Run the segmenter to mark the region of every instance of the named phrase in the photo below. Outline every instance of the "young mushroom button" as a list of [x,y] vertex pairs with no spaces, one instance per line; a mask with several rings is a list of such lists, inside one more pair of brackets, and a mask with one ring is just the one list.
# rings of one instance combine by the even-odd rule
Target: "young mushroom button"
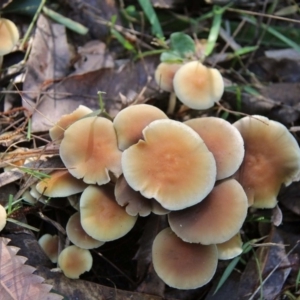
[[135,190],[140,192],[146,198],[153,198],[159,202],[164,208],[171,210],[179,210],[193,205],[201,201],[213,188],[216,178],[216,164],[213,156],[197,133],[188,126],[179,122],[171,120],[158,120],[149,124],[143,131],[144,139],[124,151],[122,157],[122,167],[124,176],[129,185]]
[[217,69],[212,68],[208,68],[199,62],[197,61],[192,61],[182,66],[175,74],[173,82],[175,93],[179,100],[184,104],[190,108],[195,109],[207,109],[213,106],[215,102],[219,101],[224,91],[224,84],[223,79],[220,73]]
[[247,195],[249,204],[259,208],[272,208],[276,206],[277,202],[277,196],[282,184],[288,186],[291,182],[300,180],[300,150],[297,142],[285,126],[278,122],[269,120],[268,118],[261,116],[256,115],[249,117],[245,117],[233,124],[240,132],[244,140],[245,148],[245,156],[242,165],[234,176],[242,185]]
[[2,56],[9,53],[13,50],[13,48],[17,43],[19,39],[19,32],[16,26],[13,22],[9,20],[4,18],[0,18],[0,41],[1,39],[0,48],[0,56]]

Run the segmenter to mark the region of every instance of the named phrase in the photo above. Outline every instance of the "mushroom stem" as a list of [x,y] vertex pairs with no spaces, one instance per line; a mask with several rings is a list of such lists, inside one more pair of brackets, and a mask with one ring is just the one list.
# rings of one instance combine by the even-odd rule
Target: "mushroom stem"
[[168,105],[167,114],[169,115],[173,114],[175,109],[176,103],[176,94],[174,92],[170,92],[169,101]]

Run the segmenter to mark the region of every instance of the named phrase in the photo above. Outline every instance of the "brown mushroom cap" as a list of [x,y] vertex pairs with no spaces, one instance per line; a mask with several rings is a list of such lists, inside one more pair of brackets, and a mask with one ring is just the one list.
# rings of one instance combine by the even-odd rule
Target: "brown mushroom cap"
[[218,258],[221,260],[226,260],[231,259],[239,255],[243,252],[242,246],[243,244],[242,242],[240,233],[237,234],[232,237],[232,238],[225,242],[220,244],[216,244],[218,251]]
[[39,182],[36,186],[37,191],[41,194],[48,197],[65,197],[82,192],[87,186],[87,184],[71,175],[68,170],[58,170],[51,173],[49,178],[45,178]]
[[138,192],[132,189],[128,184],[122,174],[118,179],[115,186],[115,195],[117,203],[123,207],[125,206],[126,211],[129,215],[134,216],[138,215],[143,217],[147,216],[152,212],[159,215],[167,214],[169,211],[162,207],[156,200],[152,199],[148,199],[143,196]]
[[143,129],[153,121],[161,119],[168,119],[167,115],[159,109],[151,105],[145,104],[139,104],[130,106],[120,111],[116,116],[113,122],[117,134],[118,140],[118,145],[120,150],[124,150],[136,143],[143,137],[142,133]]
[[152,259],[154,268],[159,277],[169,286],[179,289],[194,289],[202,286],[208,283],[212,278],[216,271],[218,260],[218,252],[215,245],[204,246],[206,245],[186,243],[175,235],[170,228],[166,228],[157,235],[153,243],[152,250]]
[[216,161],[217,171],[217,181],[228,177],[232,175],[237,171],[243,160],[244,154],[244,142],[238,130],[228,122],[223,119],[214,117],[206,117],[202,118],[190,119],[184,123],[196,131],[203,140],[209,151],[211,151]]
[[79,248],[79,247],[73,245],[65,248],[60,254],[58,258],[58,263],[65,276],[72,279],[78,279],[80,275],[87,271],[88,271],[92,268],[93,259],[89,251],[89,250]]
[[56,235],[53,236],[49,234],[43,234],[38,241],[39,244],[47,256],[53,263],[57,263],[58,257],[58,242],[59,244],[58,236]]
[[75,110],[69,114],[63,115],[59,121],[49,130],[49,134],[52,141],[60,140],[64,135],[64,131],[72,124],[83,117],[93,112],[92,111],[92,110],[85,106],[81,105]]
[[278,122],[272,121],[265,117],[256,115],[251,117],[245,117],[233,124],[240,132],[244,140],[245,148],[245,156],[242,165],[235,175],[235,177],[242,185],[247,195],[249,204],[259,208],[272,208],[276,206],[278,193],[282,184],[289,185],[291,182],[300,180],[300,152],[298,144],[295,139],[285,126]]
[[169,215],[169,224],[173,231],[184,241],[192,243],[200,243],[205,245],[223,243],[235,235],[241,228],[246,217],[248,208],[247,197],[241,185],[235,179],[229,179],[218,184],[204,200],[196,205],[180,211],[172,212]]
[[73,176],[77,178],[83,178],[83,181],[90,184],[98,183],[99,185],[107,183],[110,181],[108,170],[118,177],[122,173],[121,166],[121,153],[117,146],[117,137],[112,122],[105,118],[99,117],[86,117],[75,122],[66,130],[60,146],[60,156],[65,165]]
[[178,210],[195,204],[201,201],[212,189],[215,182],[216,174],[216,165],[213,156],[197,133],[188,126],[179,122],[171,120],[158,120],[151,123],[142,131],[145,139],[140,141],[123,152],[122,159],[122,165],[124,176],[129,185],[135,190],[140,192],[145,198],[153,198],[159,202],[164,208],[171,210]]
[[13,22],[9,20],[4,18],[0,18],[0,41],[1,39],[0,48],[0,56],[2,56],[11,52],[17,43],[19,39],[19,32],[16,26]]
[[218,102],[221,98],[224,91],[224,84],[222,76],[218,70],[213,68],[208,68],[199,62],[197,61],[192,61],[182,66],[175,74],[173,82],[175,94],[182,103],[189,107],[193,109],[207,109],[213,106],[215,102]]
[[181,63],[173,63],[161,62],[158,66],[155,72],[155,80],[158,86],[163,90],[169,92],[173,92],[174,90],[173,85],[173,81],[175,74],[178,70],[183,64]]
[[80,213],[78,212],[74,214],[69,218],[69,219],[66,226],[66,232],[69,239],[72,243],[79,247],[83,249],[90,249],[97,248],[103,245],[105,243],[104,242],[97,240],[94,239],[87,234],[82,227],[80,220]]
[[93,238],[103,242],[115,240],[127,234],[133,227],[138,217],[131,216],[126,213],[125,209],[120,206],[115,200],[113,187],[106,185],[101,187],[93,186],[87,187],[82,194],[80,201],[81,224],[85,232]]
[[7,214],[5,209],[0,203],[0,231],[2,231],[6,224],[6,222]]

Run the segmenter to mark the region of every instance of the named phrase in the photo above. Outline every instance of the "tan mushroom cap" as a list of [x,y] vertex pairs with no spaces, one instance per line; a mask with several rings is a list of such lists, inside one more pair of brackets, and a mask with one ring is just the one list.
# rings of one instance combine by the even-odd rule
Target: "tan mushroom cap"
[[238,232],[242,226],[247,214],[248,203],[247,202],[247,197],[241,185],[235,179],[229,179],[218,184],[204,200],[196,205],[180,211],[172,212],[169,215],[169,224],[173,231],[184,241],[194,243],[200,243],[205,245],[222,243],[228,240]]
[[83,249],[90,249],[97,248],[103,245],[105,243],[104,242],[97,240],[94,239],[87,234],[82,227],[80,220],[80,213],[78,212],[74,214],[69,218],[69,219],[66,226],[66,232],[69,239],[73,244]]
[[82,192],[87,186],[87,184],[71,175],[68,170],[57,170],[50,173],[51,178],[45,178],[39,182],[36,186],[37,191],[41,194],[48,197],[65,197]]
[[265,117],[256,115],[251,117],[245,117],[233,124],[240,132],[244,140],[245,148],[245,156],[242,165],[235,175],[235,177],[242,185],[248,197],[249,205],[259,208],[272,208],[276,206],[278,193],[282,184],[288,186],[291,182],[300,180],[300,150],[297,142],[285,126],[278,122],[269,120]]
[[218,251],[218,258],[221,260],[226,260],[231,259],[238,256],[239,255],[243,252],[242,246],[243,244],[240,233],[235,234],[232,238],[225,242],[220,244],[216,244]]
[[209,245],[193,244],[184,242],[174,234],[170,228],[166,228],[157,235],[153,243],[152,250],[152,259],[154,268],[159,277],[168,285],[171,287],[179,289],[194,289],[202,286],[208,283],[212,278],[216,271],[218,260],[218,253],[216,245]]
[[65,248],[60,254],[58,258],[58,264],[61,269],[66,277],[73,279],[78,279],[80,275],[87,271],[91,269],[93,261],[93,259],[89,251],[89,250],[79,248],[79,247],[73,245]]
[[51,261],[53,263],[57,263],[58,259],[58,250],[59,242],[58,237],[57,235],[43,234],[38,241],[39,244],[47,256]]
[[80,201],[81,224],[85,232],[93,238],[103,242],[110,241],[120,238],[129,232],[133,227],[138,217],[131,216],[126,213],[125,209],[120,206],[115,200],[113,187],[108,185],[99,187],[91,186],[87,187],[82,194]]
[[79,179],[83,177],[83,181],[89,184],[104,184],[110,182],[109,170],[118,177],[122,173],[121,166],[121,152],[117,146],[117,137],[112,122],[105,118],[101,117],[86,117],[75,122],[66,130],[60,146],[60,156],[63,162],[73,176]]
[[167,115],[162,111],[154,106],[146,104],[139,104],[130,106],[120,111],[116,116],[113,122],[117,134],[118,140],[118,145],[120,150],[124,150],[136,143],[143,138],[142,132],[144,128],[148,125],[153,121],[161,119],[168,119]]
[[171,120],[158,120],[151,123],[142,131],[145,139],[140,141],[123,152],[122,159],[122,165],[124,176],[129,185],[135,190],[140,192],[145,198],[153,198],[159,202],[164,208],[171,210],[179,210],[195,204],[201,201],[212,189],[215,182],[216,174],[216,164],[213,156],[197,133],[188,126],[179,122]]
[[232,175],[237,171],[243,160],[244,156],[244,142],[241,135],[237,129],[228,122],[223,119],[212,117],[206,117],[202,118],[190,119],[184,123],[196,131],[203,140],[209,151],[211,151],[216,161],[217,171],[217,181],[228,177]]
[[125,206],[126,211],[129,215],[134,216],[138,215],[143,217],[147,216],[152,212],[159,215],[163,215],[168,213],[169,211],[162,207],[156,200],[152,199],[148,199],[143,196],[138,192],[132,189],[128,184],[122,174],[118,179],[115,186],[115,195],[117,203],[123,207]]
[[224,82],[222,76],[218,70],[213,68],[208,68],[199,62],[197,61],[192,61],[182,66],[176,73],[173,80],[174,90],[176,95],[181,102],[187,106],[193,109],[207,109],[213,106],[215,102],[218,102],[221,98],[224,91]]
[[61,118],[49,131],[50,138],[54,141],[62,139],[64,135],[64,131],[72,124],[83,117],[93,112],[92,110],[85,106],[81,105],[75,110],[69,114],[63,115]]
[[0,48],[0,56],[2,56],[11,52],[17,43],[19,39],[19,32],[16,26],[13,22],[9,20],[4,18],[0,18],[0,41],[1,39]]
[[183,64],[181,63],[173,63],[161,62],[156,69],[155,74],[155,80],[158,86],[163,90],[169,92],[173,92],[174,90],[173,85],[173,81],[175,74],[178,70]]
[[0,231],[2,231],[6,224],[6,222],[7,214],[5,209],[0,203]]

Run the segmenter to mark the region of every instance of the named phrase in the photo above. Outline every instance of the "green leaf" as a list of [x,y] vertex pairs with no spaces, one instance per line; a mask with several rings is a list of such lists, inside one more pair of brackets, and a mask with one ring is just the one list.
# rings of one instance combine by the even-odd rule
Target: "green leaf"
[[193,54],[195,51],[195,44],[193,39],[189,36],[183,33],[179,32],[171,34],[170,38],[171,44],[171,49],[175,52],[176,52],[183,58],[184,58],[190,54]]
[[183,61],[182,57],[177,52],[173,51],[166,51],[161,54],[160,59],[163,62],[179,62]]
[[152,29],[151,27],[152,34],[159,37],[163,37],[164,35],[159,21],[155,12],[153,8],[150,0],[138,0],[138,1],[151,25]]

